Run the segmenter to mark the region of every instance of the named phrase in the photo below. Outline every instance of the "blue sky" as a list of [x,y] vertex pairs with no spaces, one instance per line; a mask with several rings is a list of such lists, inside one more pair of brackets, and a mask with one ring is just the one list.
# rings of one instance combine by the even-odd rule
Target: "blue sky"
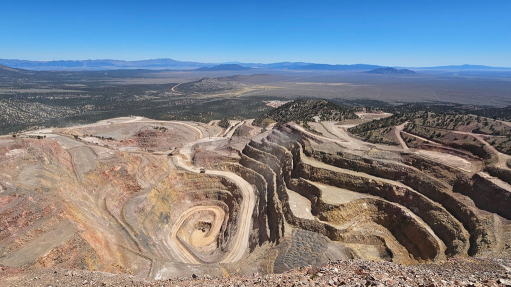
[[286,61],[298,61],[337,64],[367,63],[394,66],[429,66],[467,63],[511,67],[511,1],[449,1],[419,0],[397,1],[388,0],[312,1],[268,1],[264,0],[252,1],[206,1],[202,0],[188,1],[108,1],[0,0],[0,58],[37,60],[84,59],[120,59],[131,60],[161,58],[207,62],[227,62],[232,61],[264,63]]

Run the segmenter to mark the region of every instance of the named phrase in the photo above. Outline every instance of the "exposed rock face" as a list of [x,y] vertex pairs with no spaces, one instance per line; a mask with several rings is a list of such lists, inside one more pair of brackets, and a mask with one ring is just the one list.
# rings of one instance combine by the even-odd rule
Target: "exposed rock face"
[[488,176],[488,175],[484,173],[475,174],[470,181],[459,185],[457,190],[461,193],[470,197],[478,208],[496,213],[506,219],[511,220],[511,191],[506,187],[506,183]]
[[[276,189],[286,222],[295,228],[312,231],[349,246],[351,254],[368,258],[356,244],[373,245],[377,251],[371,255],[382,259],[406,263],[418,261],[437,261],[449,256],[486,254],[503,250],[502,241],[509,242],[509,234],[503,233],[502,220],[486,211],[495,212],[507,219],[507,189],[484,182],[484,177],[476,175],[471,179],[468,175],[449,167],[438,165],[425,159],[406,154],[397,156],[398,161],[383,160],[357,155],[346,150],[335,153],[327,153],[313,147],[316,143],[292,128],[285,127],[280,131],[275,131],[260,142],[252,141],[244,149],[241,163],[248,167],[256,165],[249,157],[258,162],[257,172],[269,176],[271,189]],[[359,197],[345,202],[334,203],[323,191],[325,185],[359,193]],[[310,204],[310,213],[314,220],[296,214],[290,204],[290,195],[294,192],[307,199]],[[483,199],[496,198],[502,202],[490,207],[490,201],[483,203]],[[459,186],[464,181],[466,185],[465,191],[459,192]],[[352,231],[353,225],[364,232]],[[442,173],[430,173],[436,168]],[[479,198],[472,194],[477,190]]]
[[499,179],[509,184],[511,184],[511,170],[507,169],[500,168],[496,167],[487,167],[483,170],[486,172],[490,175]]
[[[280,128],[246,141],[224,153],[212,163],[201,157],[200,162],[209,164],[205,174],[182,165],[184,161],[194,162],[194,153],[207,146],[208,152],[215,153],[213,141],[199,137],[194,146],[170,141],[164,150],[130,152],[129,148],[141,148],[134,139],[109,143],[118,149],[89,144],[60,135],[52,139],[0,139],[0,264],[15,268],[65,267],[131,274],[159,279],[196,274],[214,275],[282,272],[308,264],[317,265],[340,259],[384,260],[402,264],[437,263],[451,257],[484,256],[509,256],[511,251],[510,172],[506,168],[489,167],[469,172],[411,153],[373,149],[357,150],[322,141],[286,124]],[[190,133],[176,138],[169,132],[162,132],[161,139],[195,137],[203,132],[199,129],[180,122],[179,127]],[[246,186],[251,187],[255,199],[250,211],[246,209]],[[246,245],[240,245],[240,226],[246,224],[243,215],[248,218]],[[244,251],[236,260],[224,261],[234,249]],[[107,125],[100,128],[103,133],[124,134]],[[180,150],[180,155],[167,155],[168,147]],[[230,141],[220,138],[227,145]]]
[[[166,155],[154,155],[150,153],[129,153],[98,146],[87,146],[81,142],[62,137],[56,139],[10,139],[0,141],[0,213],[2,220],[0,227],[0,264],[8,266],[26,268],[56,267],[98,270],[116,273],[120,272],[155,278],[175,276],[179,273],[200,272],[221,275],[222,271],[217,264],[233,249],[241,219],[239,215],[242,196],[237,184],[224,177],[191,173],[176,169]],[[192,268],[174,254],[172,244],[178,244],[204,265]],[[263,226],[255,243],[262,244],[268,241],[266,234],[267,227]]]
[[[419,172],[411,167],[364,158],[346,159],[346,153],[343,157],[320,152],[314,152],[313,156],[322,162],[327,163],[335,167],[346,168],[353,171],[361,172],[404,183],[405,185],[394,184],[367,177],[353,175],[349,176],[343,175],[334,176],[334,182],[326,183],[358,192],[369,193],[406,207],[423,219],[448,246],[446,251],[446,255],[466,255],[469,247],[469,235],[461,223],[444,209],[440,204],[434,202],[422,194],[429,194],[428,190],[440,190],[447,187],[440,182]],[[307,173],[301,177],[321,182],[330,181],[325,177],[314,175],[312,179]],[[408,187],[415,187],[416,191]],[[308,165],[309,170],[314,168]]]

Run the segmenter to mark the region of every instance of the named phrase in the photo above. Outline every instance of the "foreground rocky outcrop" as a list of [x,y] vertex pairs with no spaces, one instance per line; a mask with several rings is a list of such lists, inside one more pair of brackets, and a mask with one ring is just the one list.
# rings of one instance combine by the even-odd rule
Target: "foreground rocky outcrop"
[[405,266],[388,262],[375,262],[359,260],[337,261],[321,265],[307,266],[287,271],[281,274],[238,276],[225,278],[203,275],[195,275],[164,280],[154,280],[142,279],[122,274],[114,275],[106,273],[59,269],[51,269],[28,271],[28,270],[0,267],[0,285],[5,286],[147,286],[511,286],[511,272],[506,270],[501,266],[499,261],[484,259],[457,258],[448,260],[436,265],[428,264]]

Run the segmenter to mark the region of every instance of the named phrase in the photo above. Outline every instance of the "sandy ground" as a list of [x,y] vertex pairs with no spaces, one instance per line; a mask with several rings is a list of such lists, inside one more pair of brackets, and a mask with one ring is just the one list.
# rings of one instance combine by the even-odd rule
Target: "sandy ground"
[[339,139],[339,137],[334,135],[329,131],[325,128],[323,123],[316,122],[316,123],[311,122],[309,123],[308,123],[312,128],[319,132],[324,136],[331,139]]
[[289,198],[289,203],[291,210],[296,217],[308,219],[313,220],[315,219],[311,212],[311,204],[310,200],[309,200],[303,196],[291,190],[287,189],[287,191]]
[[321,189],[322,193],[322,199],[327,203],[338,204],[347,203],[354,200],[362,198],[374,198],[374,196],[369,195],[356,192],[345,189],[332,186],[313,182],[306,180],[311,184]]
[[392,116],[392,113],[377,113],[359,112],[354,113],[362,119],[379,119],[388,117]]
[[471,172],[474,170],[474,166],[468,161],[460,157],[440,152],[424,150],[416,150],[414,153],[421,156],[441,163],[448,166],[459,169],[466,172]]

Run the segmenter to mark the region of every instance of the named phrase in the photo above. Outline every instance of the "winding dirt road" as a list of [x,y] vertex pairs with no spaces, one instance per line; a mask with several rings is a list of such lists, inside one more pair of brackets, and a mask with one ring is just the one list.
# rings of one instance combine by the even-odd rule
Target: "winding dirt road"
[[178,83],[178,84],[171,88],[171,91],[177,93],[181,93],[177,91],[174,89],[176,88],[183,83]]
[[232,127],[224,136],[224,137],[229,138],[231,138],[238,127],[239,127],[243,124],[244,124],[245,121],[241,121],[239,122],[232,126]]
[[406,122],[402,124],[394,127],[394,131],[396,139],[398,140],[401,146],[404,150],[409,150],[408,146],[406,144],[403,139],[401,135],[401,133],[404,129],[405,125],[409,122]]
[[[239,188],[242,195],[242,200],[240,208],[240,216],[238,230],[231,248],[226,255],[219,263],[226,263],[235,262],[241,260],[248,250],[249,244],[249,235],[251,228],[251,220],[253,211],[255,207],[255,194],[252,185],[239,176],[231,172],[212,170],[206,170],[207,174],[225,177],[235,183]],[[190,172],[200,173],[200,170],[191,165],[191,150],[194,144],[202,142],[221,140],[226,140],[222,137],[215,137],[213,138],[201,138],[184,146],[180,151],[180,155],[173,156],[172,158],[176,166],[178,166]],[[170,235],[169,245],[176,255],[176,257],[187,263],[198,264],[201,262],[183,246],[179,241],[176,234],[179,228],[180,224],[175,224]],[[191,213],[196,212],[196,208],[203,209],[211,207],[193,207]],[[185,218],[192,213],[181,215],[180,218]]]
[[373,147],[383,150],[396,151],[403,151],[402,147],[397,147],[378,144],[370,143],[365,142],[349,136],[347,132],[343,129],[336,128],[334,122],[323,122],[326,124],[322,125],[333,135],[340,139],[334,139],[312,133],[301,126],[294,123],[291,125],[298,130],[308,135],[326,142],[334,142],[343,147],[346,147],[354,150],[358,150],[365,151],[369,150]]

